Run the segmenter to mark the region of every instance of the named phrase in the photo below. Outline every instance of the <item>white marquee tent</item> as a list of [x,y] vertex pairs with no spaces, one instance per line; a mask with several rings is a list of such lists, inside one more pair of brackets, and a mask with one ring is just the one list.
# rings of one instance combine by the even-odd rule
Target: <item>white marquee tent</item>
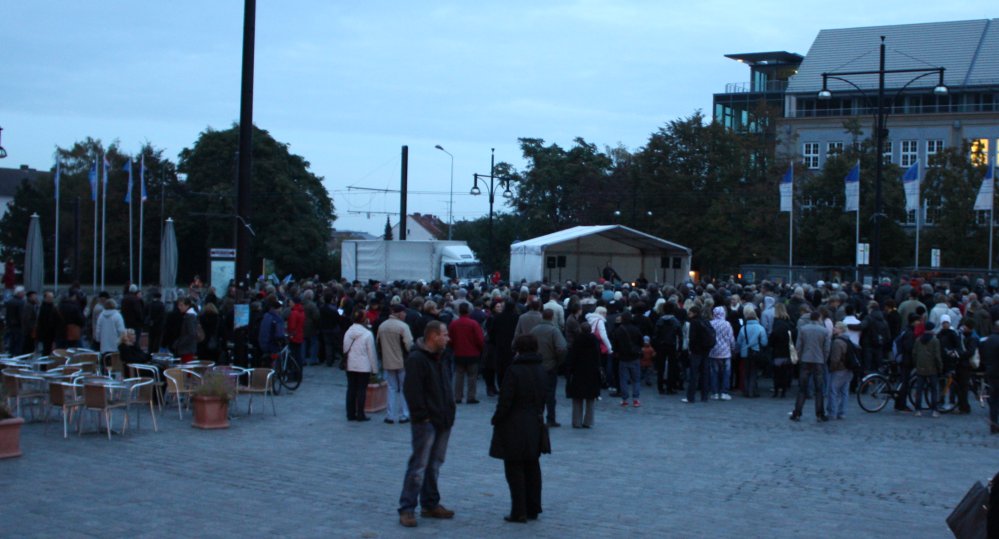
[[600,276],[608,262],[624,280],[633,281],[641,275],[650,281],[674,285],[681,283],[689,277],[691,250],[681,245],[620,225],[598,225],[594,226],[579,226],[513,244],[510,253],[510,282],[547,280],[552,282],[570,280],[577,282],[596,281]]

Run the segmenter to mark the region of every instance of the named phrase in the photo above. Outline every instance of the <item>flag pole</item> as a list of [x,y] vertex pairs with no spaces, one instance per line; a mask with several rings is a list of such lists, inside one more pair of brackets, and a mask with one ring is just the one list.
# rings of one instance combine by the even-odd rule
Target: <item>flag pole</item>
[[144,160],[144,155],[142,155],[140,162],[140,213],[139,217],[140,221],[139,228],[138,272],[138,280],[137,284],[141,291],[143,279],[143,232],[144,216],[145,190],[144,175],[145,171]]
[[922,204],[921,199],[917,197],[916,218],[916,226],[915,249],[915,254],[914,271],[919,271],[919,252],[920,234],[921,212]]
[[93,254],[92,258],[93,262],[93,288],[92,292],[95,298],[98,292],[97,285],[97,278],[98,274],[97,267],[97,252],[98,226],[98,207],[99,203],[97,195],[97,191],[100,183],[99,172],[100,161],[102,156],[98,152],[98,161],[95,165],[95,175],[98,176],[93,179],[92,194],[92,198],[94,206],[94,221]]
[[54,181],[55,197],[55,229],[54,252],[54,283],[53,291],[56,295],[58,291],[59,265],[59,218],[60,200],[59,196],[60,172],[60,165],[57,159],[56,166],[56,172]]
[[791,208],[789,212],[789,261],[788,284],[791,285],[793,280],[793,182],[792,187]]
[[[992,177],[990,184],[989,213],[989,229],[988,227],[989,237],[988,266],[989,277],[990,279],[993,266],[993,247],[994,225],[994,212],[995,184],[994,175],[995,165],[989,163],[989,172],[991,173],[986,175]],[[997,158],[999,158],[999,149],[997,149]]]
[[107,191],[107,182],[109,173],[108,169],[109,163],[105,154],[104,173],[102,182],[103,186],[101,217],[101,277],[100,282],[101,286],[101,290],[105,290],[106,250],[106,213]]
[[[859,248],[860,216],[860,210],[859,199],[856,211],[855,236],[855,267],[856,265],[855,274],[856,272],[855,279],[856,281],[860,281],[860,259],[856,256],[856,252]],[[858,190],[859,192],[859,185]]]
[[128,163],[129,169],[129,183],[128,188],[129,224],[129,280],[130,284],[134,284],[134,280],[133,269],[134,265],[133,260],[133,248],[134,244],[133,233],[133,214],[132,191],[133,184],[132,177],[132,165],[130,159]]

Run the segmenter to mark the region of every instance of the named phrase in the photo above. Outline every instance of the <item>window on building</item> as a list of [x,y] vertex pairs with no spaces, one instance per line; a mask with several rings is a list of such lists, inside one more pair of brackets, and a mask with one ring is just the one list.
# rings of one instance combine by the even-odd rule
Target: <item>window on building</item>
[[892,150],[893,148],[892,141],[888,140],[885,140],[883,149],[882,160],[883,164],[891,164],[893,161],[893,154]]
[[903,168],[911,166],[918,158],[918,140],[901,140],[900,159],[900,164]]
[[943,151],[943,140],[928,140],[926,152],[927,164],[929,166],[937,166],[935,157]]
[[916,222],[916,212],[913,210],[906,212],[906,216],[905,223],[907,225],[915,226]]
[[844,150],[844,142],[829,142],[827,145],[827,150],[826,155],[829,156],[835,155],[839,155],[843,154]]
[[809,169],[819,169],[819,143],[815,142],[804,142],[802,152],[804,165]]
[[934,225],[938,222],[941,215],[941,208],[939,204],[932,204],[927,201],[922,208],[924,217],[922,224],[927,225]]
[[989,156],[989,139],[975,139],[971,141],[970,154],[970,160],[973,165],[978,166],[983,166],[988,165],[990,161]]

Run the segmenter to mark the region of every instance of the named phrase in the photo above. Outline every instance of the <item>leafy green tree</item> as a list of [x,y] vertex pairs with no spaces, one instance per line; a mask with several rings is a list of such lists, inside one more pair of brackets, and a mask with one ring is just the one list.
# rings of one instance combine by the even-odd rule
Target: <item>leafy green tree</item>
[[987,214],[983,215],[984,221],[976,219],[977,215],[973,209],[978,190],[986,171],[984,166],[975,166],[970,158],[970,144],[966,142],[961,148],[947,147],[926,170],[925,178],[922,184],[922,196],[927,205],[927,213],[932,223],[923,229],[920,247],[920,255],[923,265],[928,265],[931,249],[940,248],[944,266],[988,266],[988,239]]
[[[276,141],[268,132],[255,127],[253,131],[253,167],[251,177],[251,216],[249,223],[255,235],[252,240],[255,260],[266,258],[274,261],[279,272],[304,275],[318,272],[322,276],[332,275],[334,268],[327,246],[332,224],[336,217],[332,201],[322,183],[322,179],[309,171],[309,163],[302,157],[289,152],[288,145]],[[209,129],[201,133],[194,145],[181,151],[178,167],[179,171],[188,174],[182,190],[187,198],[187,215],[176,216],[178,240],[188,261],[184,268],[207,268],[207,250],[212,247],[225,247],[234,245],[236,167],[239,135],[237,125],[223,131]]]

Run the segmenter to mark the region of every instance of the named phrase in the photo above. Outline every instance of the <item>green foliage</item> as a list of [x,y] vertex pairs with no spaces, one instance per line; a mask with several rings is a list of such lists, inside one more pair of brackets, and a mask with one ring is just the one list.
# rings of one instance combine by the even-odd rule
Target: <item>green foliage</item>
[[922,184],[922,195],[927,204],[928,212],[932,217],[933,225],[925,228],[921,238],[920,255],[923,264],[928,264],[931,249],[940,248],[943,266],[987,266],[988,226],[976,224],[974,204],[980,184],[986,173],[985,167],[974,166],[969,158],[970,148],[966,142],[962,148],[946,148],[926,171],[926,176]]
[[[327,248],[332,223],[335,218],[333,204],[320,178],[309,171],[309,163],[300,156],[290,153],[287,145],[277,142],[266,131],[253,128],[253,167],[251,177],[251,217],[249,221],[255,234],[253,239],[254,259],[266,258],[274,260],[279,273],[331,275],[334,267]],[[212,247],[228,247],[234,243],[235,187],[237,155],[239,138],[238,125],[224,131],[205,130],[191,148],[181,151],[178,169],[188,175],[184,187],[188,197],[187,218],[177,220],[178,241],[184,253],[185,268],[207,268],[207,250]]]

